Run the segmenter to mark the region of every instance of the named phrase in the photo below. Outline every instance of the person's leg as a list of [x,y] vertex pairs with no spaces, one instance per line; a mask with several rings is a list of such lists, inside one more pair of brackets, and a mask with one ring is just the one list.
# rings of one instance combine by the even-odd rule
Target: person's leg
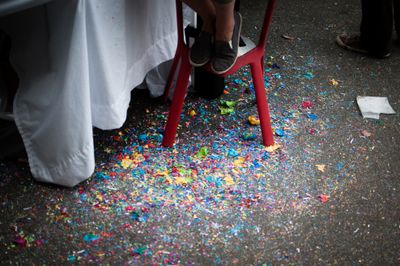
[[231,41],[235,22],[234,19],[234,11],[235,1],[233,0],[214,0],[215,1],[216,19],[216,31],[215,36],[216,40],[227,41],[227,42]]
[[202,26],[202,30],[203,30],[210,33],[214,33],[214,28],[215,22],[216,12],[214,4],[211,0],[183,0],[183,2],[196,12],[202,19],[203,23]]
[[362,19],[360,27],[360,39],[361,43],[371,55],[380,57],[384,57],[390,52],[392,44],[393,18],[393,0],[362,0]]
[[397,0],[393,0],[394,12],[394,17],[395,25],[397,36],[398,41],[400,44],[400,2]]
[[17,91],[19,81],[18,76],[16,72],[12,66],[9,59],[10,55],[11,47],[11,40],[9,36],[4,32],[0,29],[0,90],[8,96],[6,101],[7,105],[5,111],[8,112],[12,112],[13,103],[14,97]]

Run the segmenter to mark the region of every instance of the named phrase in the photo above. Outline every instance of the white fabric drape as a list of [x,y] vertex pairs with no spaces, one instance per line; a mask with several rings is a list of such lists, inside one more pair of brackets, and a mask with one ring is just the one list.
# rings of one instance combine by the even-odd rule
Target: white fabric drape
[[130,98],[130,91],[142,82],[147,72],[159,64],[173,57],[176,45],[176,30],[174,0],[56,0],[45,5],[8,16],[0,19],[0,27],[11,36],[13,42],[12,53],[12,61],[20,77],[20,86],[14,102],[14,117],[25,144],[32,174],[39,181],[57,184],[70,187],[88,178],[94,171],[94,152],[92,126],[104,129],[113,129],[121,127],[125,121]]

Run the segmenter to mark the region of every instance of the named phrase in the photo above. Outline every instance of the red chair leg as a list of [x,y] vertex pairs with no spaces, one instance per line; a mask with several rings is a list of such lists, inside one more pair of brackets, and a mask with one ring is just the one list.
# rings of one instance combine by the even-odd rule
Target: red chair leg
[[258,63],[252,63],[251,66],[252,77],[254,85],[256,96],[257,105],[261,128],[263,141],[264,146],[271,146],[274,144],[269,112],[265,91],[263,74],[262,65]]
[[264,73],[265,69],[264,62],[264,56],[261,57],[261,63],[260,61],[262,69],[263,77],[264,79]]
[[165,128],[164,135],[162,143],[163,146],[170,147],[173,145],[175,138],[176,134],[185,97],[189,80],[189,78],[192,67],[189,62],[188,57],[188,49],[184,49],[184,51],[182,54],[180,68],[178,74],[178,79],[176,84],[176,88],[174,94],[168,117],[167,123]]
[[172,86],[174,78],[175,78],[176,71],[178,67],[179,62],[182,57],[181,53],[179,49],[177,49],[171,68],[169,72],[165,88],[164,93],[164,101],[167,101],[169,94],[169,92]]

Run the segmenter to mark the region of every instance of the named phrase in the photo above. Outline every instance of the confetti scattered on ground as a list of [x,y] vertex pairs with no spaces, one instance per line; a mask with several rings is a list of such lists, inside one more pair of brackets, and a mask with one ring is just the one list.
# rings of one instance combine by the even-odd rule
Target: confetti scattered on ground
[[[397,174],[390,171],[397,162],[388,161],[384,152],[394,147],[384,147],[382,143],[399,143],[388,134],[389,129],[397,129],[388,120],[368,121],[362,119],[354,101],[356,94],[348,79],[334,75],[336,71],[327,71],[325,54],[308,47],[306,31],[293,31],[289,29],[274,35],[287,46],[272,57],[265,58],[265,83],[271,115],[275,146],[263,147],[250,69],[246,68],[227,79],[223,95],[218,100],[208,101],[188,94],[182,114],[175,146],[171,148],[161,147],[162,134],[168,112],[167,106],[161,105],[139,93],[135,93],[127,121],[123,128],[109,132],[95,130],[96,168],[92,178],[72,189],[68,189],[34,183],[25,164],[0,164],[6,171],[0,171],[0,257],[4,264],[37,264],[184,265],[301,265],[329,264],[358,265],[367,264],[365,258],[376,257],[375,253],[364,254],[375,242],[371,235],[386,239],[400,230],[400,224],[389,215],[399,213],[394,203],[388,214],[382,206],[398,199],[398,188],[389,186],[388,180]],[[379,254],[378,258],[398,258],[396,245],[381,245],[378,249],[393,252],[386,256]],[[365,174],[379,168],[380,184],[367,183]],[[366,242],[349,247],[346,240],[358,238]],[[361,206],[367,206],[367,218],[361,221],[359,215]],[[297,54],[297,45],[307,45],[307,54]],[[371,76],[387,70],[366,67]],[[388,193],[386,199],[377,192],[381,186]],[[339,60],[333,68],[344,71],[345,67]],[[346,190],[351,190],[351,200],[342,198]],[[368,213],[373,207],[376,211],[374,217]],[[354,217],[350,220],[341,220],[336,217]],[[358,90],[365,84],[359,81]],[[357,72],[350,79],[358,79]],[[351,70],[358,61],[352,61]],[[333,24],[326,27],[331,30]]]
[[[270,219],[277,218],[290,211],[294,216],[303,215],[311,211],[314,205],[328,202],[329,194],[334,197],[336,189],[352,179],[352,164],[334,161],[314,166],[319,157],[318,147],[324,139],[320,137],[333,127],[330,117],[325,114],[314,114],[316,106],[330,99],[329,93],[322,96],[308,97],[301,96],[288,98],[289,82],[285,69],[292,67],[287,61],[284,67],[273,61],[274,68],[266,68],[265,84],[270,97],[271,114],[276,144],[270,148],[262,146],[254,94],[247,92],[252,90],[251,76],[247,68],[226,82],[229,95],[224,95],[220,100],[208,101],[192,97],[187,100],[182,113],[176,144],[173,148],[161,148],[162,132],[167,113],[166,106],[147,107],[142,121],[132,121],[114,133],[101,132],[96,145],[97,168],[92,178],[69,191],[47,191],[51,196],[48,201],[29,210],[26,216],[34,215],[38,208],[46,208],[45,223],[41,231],[25,233],[27,221],[7,225],[16,227],[17,235],[10,239],[2,238],[2,246],[11,251],[24,248],[35,252],[45,246],[56,246],[65,241],[71,250],[59,250],[55,251],[61,261],[93,262],[121,260],[139,263],[158,263],[171,264],[196,262],[202,257],[214,264],[228,263],[220,251],[233,252],[240,247],[240,243],[249,237],[254,239],[254,244],[261,244],[260,249],[274,239],[267,240],[270,233],[281,230],[279,219],[272,223],[272,231],[265,231],[257,218],[261,212]],[[312,64],[305,64],[304,69],[299,69],[299,81],[307,82],[314,78]],[[305,137],[319,140],[310,142],[298,140]],[[310,128],[315,129],[315,136],[307,137]],[[25,189],[32,189],[37,185],[31,184]],[[288,259],[295,254],[287,254]]]

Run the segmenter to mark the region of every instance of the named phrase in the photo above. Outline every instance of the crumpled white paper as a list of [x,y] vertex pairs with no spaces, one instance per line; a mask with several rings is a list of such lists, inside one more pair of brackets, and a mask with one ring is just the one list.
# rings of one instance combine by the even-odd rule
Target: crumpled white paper
[[379,119],[379,114],[395,114],[395,112],[389,103],[388,98],[386,97],[381,97],[361,96],[357,96],[357,103],[360,109],[363,118],[366,118]]

